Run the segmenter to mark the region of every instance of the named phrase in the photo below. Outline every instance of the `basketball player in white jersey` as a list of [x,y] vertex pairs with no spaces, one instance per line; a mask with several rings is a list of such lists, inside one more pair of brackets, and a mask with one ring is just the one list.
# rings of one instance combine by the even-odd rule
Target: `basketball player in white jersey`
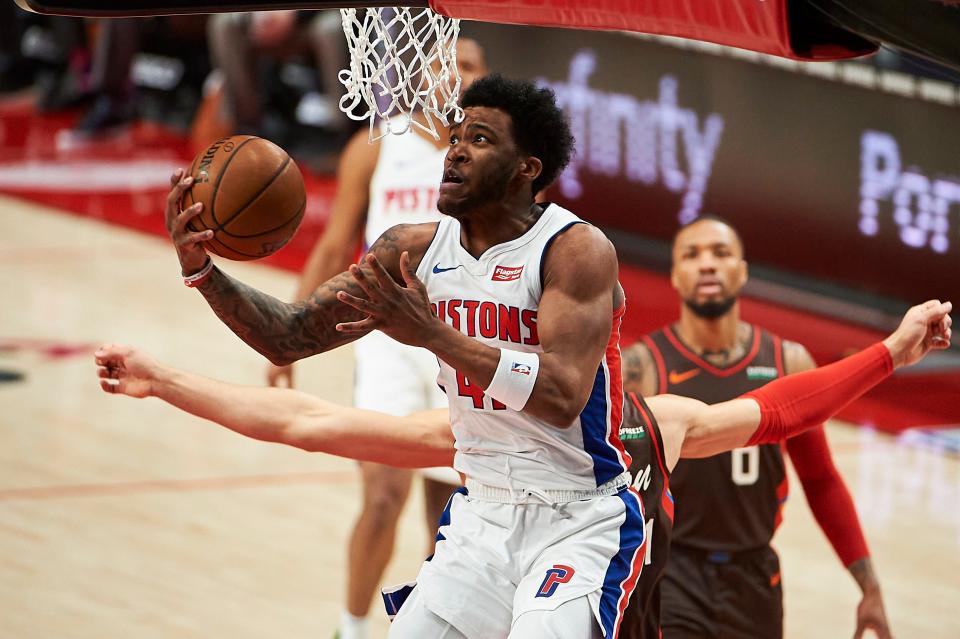
[[[415,126],[405,135],[387,135],[370,144],[366,128],[356,133],[342,153],[337,174],[338,187],[328,224],[306,263],[296,294],[296,300],[306,299],[322,283],[346,269],[354,259],[359,238],[362,234],[364,252],[391,226],[439,221],[437,204],[439,182],[448,145],[446,139],[436,140]],[[364,500],[349,541],[345,610],[340,614],[339,639],[367,639],[366,617],[393,550],[397,522],[409,493],[413,471],[366,462],[360,463]],[[429,351],[400,344],[380,332],[374,332],[355,342],[354,404],[358,407],[397,415],[446,406],[446,399],[437,385],[437,358]],[[425,515],[428,526],[428,554],[432,554],[437,522],[459,476],[450,468],[424,470]],[[463,89],[487,73],[483,50],[475,40],[460,38],[457,45],[457,64]],[[272,387],[284,382],[292,387],[292,366],[270,366],[267,375]]]
[[392,637],[615,637],[643,562],[643,513],[639,496],[629,488],[628,458],[618,437],[623,401],[620,385],[619,326],[624,306],[614,248],[602,233],[559,206],[535,204],[533,195],[550,184],[570,160],[574,139],[551,91],[489,75],[475,82],[461,97],[466,118],[452,127],[437,207],[448,216],[439,223],[394,226],[375,242],[363,263],[325,282],[304,302],[287,304],[238,282],[210,264],[202,244],[204,237],[185,228],[202,207],[194,206],[181,213],[177,204],[191,181],[175,174],[165,215],[185,276],[204,296],[217,315],[247,343],[278,365],[334,348],[376,329],[405,344],[427,348],[441,360],[440,381],[447,393],[457,450],[454,467],[466,476],[467,489],[454,495],[432,560],[423,565],[416,588],[391,628]]

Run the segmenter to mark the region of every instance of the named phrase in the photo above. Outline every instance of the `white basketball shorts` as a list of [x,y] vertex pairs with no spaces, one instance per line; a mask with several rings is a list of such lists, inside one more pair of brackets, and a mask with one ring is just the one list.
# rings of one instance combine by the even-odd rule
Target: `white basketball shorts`
[[[521,616],[530,611],[555,611],[563,604],[579,597],[586,597],[605,638],[617,637],[620,621],[641,572],[645,549],[642,502],[634,489],[628,489],[629,473],[587,495],[585,491],[559,493],[534,489],[520,493],[470,483],[453,494],[440,522],[434,557],[423,564],[415,586],[424,607],[470,639],[504,639]],[[401,631],[404,612],[401,608],[394,629]]]

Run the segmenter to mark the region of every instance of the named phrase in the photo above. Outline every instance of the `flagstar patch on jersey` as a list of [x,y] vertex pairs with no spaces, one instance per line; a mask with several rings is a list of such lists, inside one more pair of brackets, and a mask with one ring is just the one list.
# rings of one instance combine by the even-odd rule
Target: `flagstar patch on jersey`
[[531,375],[531,367],[525,364],[513,362],[511,368],[511,372],[526,375]]
[[747,368],[747,376],[749,380],[766,379],[775,379],[778,375],[776,367],[758,366],[751,366]]
[[513,267],[500,266],[496,266],[493,274],[491,278],[492,281],[511,281],[519,279],[523,270],[523,266]]

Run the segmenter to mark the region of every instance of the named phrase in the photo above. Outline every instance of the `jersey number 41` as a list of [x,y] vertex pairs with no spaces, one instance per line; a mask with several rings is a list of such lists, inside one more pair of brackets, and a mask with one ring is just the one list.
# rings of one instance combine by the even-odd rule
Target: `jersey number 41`
[[459,396],[471,398],[474,409],[482,409],[489,410],[488,405],[494,410],[505,410],[506,406],[502,403],[485,395],[484,390],[478,386],[471,384],[466,376],[457,371],[457,383]]

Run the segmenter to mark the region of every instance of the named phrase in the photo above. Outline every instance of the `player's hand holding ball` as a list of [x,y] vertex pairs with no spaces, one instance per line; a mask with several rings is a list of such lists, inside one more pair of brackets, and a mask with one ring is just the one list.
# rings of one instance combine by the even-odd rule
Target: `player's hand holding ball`
[[176,247],[185,277],[192,275],[207,267],[208,252],[234,260],[253,260],[271,255],[289,242],[298,228],[306,207],[306,191],[302,176],[296,164],[283,149],[265,139],[246,135],[228,137],[216,141],[197,155],[188,171],[178,170],[171,178],[171,189],[168,195],[165,214],[166,227]]
[[193,177],[185,174],[182,169],[178,169],[171,177],[171,189],[168,194],[165,211],[165,223],[167,231],[175,245],[183,274],[187,276],[200,271],[205,265],[208,257],[204,242],[213,238],[215,233],[211,230],[194,231],[188,226],[190,221],[202,212],[203,202],[196,202],[181,212],[180,208],[183,195],[192,185]]

